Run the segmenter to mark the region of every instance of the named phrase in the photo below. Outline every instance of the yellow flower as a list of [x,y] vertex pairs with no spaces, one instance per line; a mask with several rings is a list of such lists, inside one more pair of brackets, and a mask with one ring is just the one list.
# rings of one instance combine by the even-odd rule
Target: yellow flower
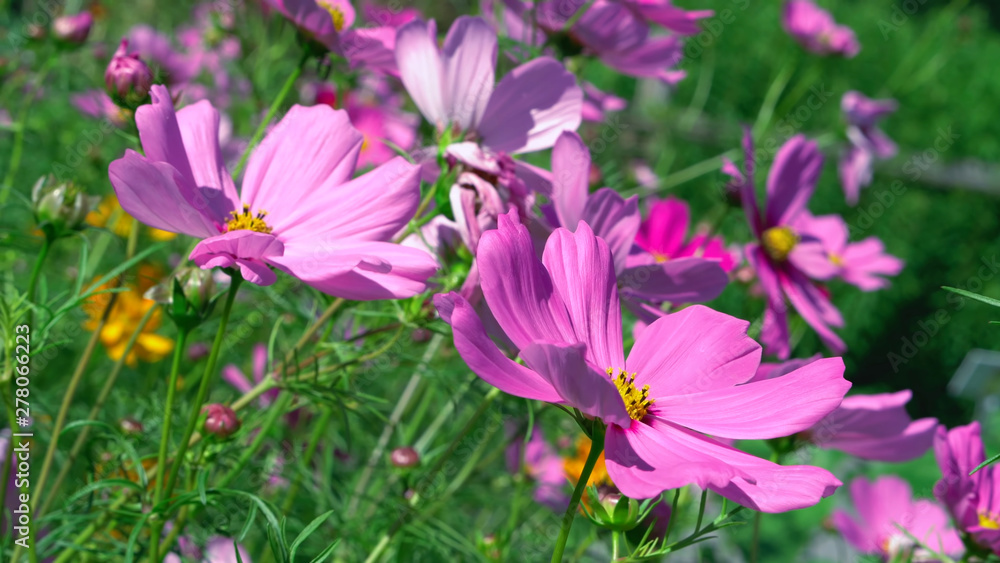
[[[564,458],[564,470],[567,477],[575,485],[579,480],[586,462],[591,446],[591,440],[585,436],[580,436],[577,441],[575,449],[572,455]],[[588,485],[600,486],[603,485],[613,485],[606,468],[604,453],[602,452],[598,458],[588,481]]]
[[[156,303],[143,297],[145,291],[154,285],[162,275],[155,267],[144,265],[139,268],[138,278],[135,283],[130,283],[127,290],[117,293],[117,299],[100,334],[100,339],[111,359],[117,361],[124,355],[128,342],[137,328],[143,316],[153,307],[157,307]],[[159,362],[173,351],[174,344],[173,340],[155,333],[161,323],[161,311],[156,309],[139,334],[133,347],[126,358],[127,365],[135,367],[138,360],[149,363]],[[84,307],[90,318],[83,326],[88,330],[96,330],[112,294],[104,293],[91,297]],[[100,289],[111,288],[112,284],[107,284]]]
[[[100,228],[106,228],[122,238],[127,238],[131,232],[134,221],[121,207],[117,197],[113,194],[105,197],[95,210],[91,211],[85,220],[89,225]],[[148,227],[149,236],[154,240],[162,242],[174,239],[178,235],[170,232]]]

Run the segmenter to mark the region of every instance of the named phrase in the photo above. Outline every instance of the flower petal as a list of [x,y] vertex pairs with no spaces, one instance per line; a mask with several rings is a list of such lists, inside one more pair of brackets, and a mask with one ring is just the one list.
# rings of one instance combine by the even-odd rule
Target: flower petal
[[661,263],[654,263],[627,268],[619,277],[622,295],[651,301],[655,303],[690,303],[711,301],[720,295],[730,280],[719,261],[700,258],[681,258]]
[[626,362],[628,372],[637,372],[636,383],[651,386],[650,396],[655,398],[726,388],[745,382],[753,377],[760,362],[761,347],[746,334],[749,323],[702,306],[695,305],[657,319],[644,330],[635,343]]
[[778,151],[767,180],[767,188],[768,200],[766,208],[766,223],[770,226],[787,224],[794,220],[796,215],[805,208],[813,192],[823,164],[823,158],[815,141],[808,141],[804,135],[796,135],[786,142]]
[[552,174],[552,202],[561,227],[574,228],[583,217],[583,212],[587,202],[591,161],[589,151],[578,134],[572,131],[565,131],[559,136],[554,145],[551,158]]
[[648,252],[656,254],[666,258],[676,258],[684,243],[690,220],[688,207],[686,203],[676,198],[670,197],[664,200],[654,201],[649,209],[648,216],[642,223],[635,240],[636,244]]
[[451,123],[456,124],[462,129],[475,129],[481,118],[492,93],[495,82],[495,67],[497,55],[497,33],[480,17],[460,16],[451,26],[443,47],[443,60],[445,75],[443,86],[447,103],[446,107]]
[[587,358],[596,369],[622,368],[624,363],[621,314],[612,256],[606,243],[595,235],[587,224],[581,221],[574,234],[563,228],[556,229],[549,237],[543,255],[543,262],[551,277],[554,288],[568,312],[575,335],[574,342],[584,342],[587,346]]
[[251,154],[242,186],[242,201],[249,205],[253,213],[268,211],[267,223],[277,234],[292,225],[288,217],[294,218],[299,208],[311,206],[311,198],[321,193],[321,186],[334,186],[346,182],[354,172],[363,137],[351,124],[346,112],[323,105],[308,107],[294,105]]
[[494,150],[511,154],[536,151],[551,147],[563,131],[577,129],[582,121],[583,94],[573,74],[567,71],[563,65],[550,57],[540,57],[513,69],[497,85],[485,110],[478,129],[484,144]]
[[851,384],[843,378],[844,366],[842,358],[828,358],[815,361],[787,375],[728,388],[668,396],[656,396],[655,411],[658,416],[677,424],[714,436],[736,439],[767,439],[789,436],[809,428],[829,414],[840,404]]
[[585,414],[602,419],[607,423],[628,426],[631,421],[619,392],[608,376],[600,373],[587,365],[585,358],[587,346],[581,343],[569,345],[542,343],[534,343],[520,351],[520,356],[528,367],[547,380],[563,399],[565,403],[578,409]]
[[575,335],[566,307],[554,288],[552,279],[540,260],[536,256],[531,236],[527,228],[518,222],[516,209],[498,217],[498,228],[484,233],[478,248],[477,257],[483,294],[498,323],[517,348],[522,349],[536,341],[556,341],[570,343],[580,341]]
[[[629,251],[632,247],[641,221],[641,217],[638,208],[638,195],[625,199],[617,192],[610,188],[601,188],[587,199],[582,219],[592,228],[595,234],[606,242],[612,253],[616,274],[624,270]],[[572,228],[571,224],[566,227]]]
[[206,99],[178,110],[176,117],[194,182],[202,199],[206,202],[210,216],[221,222],[228,220],[230,211],[240,209],[240,200],[231,176],[225,166],[219,141],[220,114]]
[[167,162],[154,162],[127,148],[125,156],[112,162],[109,166],[109,177],[122,208],[139,221],[154,228],[201,238],[216,236],[219,232],[219,226],[201,211],[205,208],[198,204],[195,188],[185,176]]
[[453,330],[455,347],[470,369],[486,382],[506,393],[519,397],[555,403],[561,403],[563,399],[550,382],[531,370],[514,362],[502,354],[496,346],[489,338],[480,320],[470,304],[456,292],[446,294],[437,294],[434,298],[435,306],[443,319],[452,326]]
[[445,68],[437,44],[435,21],[426,22],[416,19],[399,28],[396,37],[396,60],[402,82],[407,91],[422,114],[433,125],[441,129],[448,124],[449,117],[444,89]]

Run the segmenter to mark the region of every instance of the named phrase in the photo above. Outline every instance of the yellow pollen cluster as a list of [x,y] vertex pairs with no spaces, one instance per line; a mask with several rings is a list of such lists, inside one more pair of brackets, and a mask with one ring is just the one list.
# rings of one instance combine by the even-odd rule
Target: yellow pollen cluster
[[983,528],[993,530],[1000,530],[1000,517],[996,514],[985,512],[981,512],[979,515],[979,525]]
[[669,257],[666,255],[654,252],[652,254],[657,264],[658,263],[663,263],[668,261]]
[[606,372],[618,390],[623,400],[630,418],[634,420],[641,420],[647,415],[649,408],[655,400],[648,397],[649,389],[649,385],[644,385],[641,389],[637,389],[634,382],[636,373],[629,374],[623,369],[619,368],[616,375],[614,368],[608,367]]
[[842,267],[843,265],[843,261],[842,257],[836,254],[830,254],[829,259],[830,257],[831,264],[832,262],[835,266]]
[[263,233],[271,233],[272,229],[267,224],[264,219],[268,212],[262,210],[255,215],[251,214],[249,205],[244,204],[241,213],[234,211],[229,212],[233,217],[227,224],[227,232],[238,230],[248,230]]
[[334,3],[329,0],[319,0],[317,4],[328,12],[329,12],[335,28],[338,32],[342,31],[345,25],[345,14],[339,7],[334,5]]
[[785,261],[792,250],[799,241],[799,236],[790,228],[783,226],[779,226],[766,229],[761,236],[764,249],[773,260],[780,261]]

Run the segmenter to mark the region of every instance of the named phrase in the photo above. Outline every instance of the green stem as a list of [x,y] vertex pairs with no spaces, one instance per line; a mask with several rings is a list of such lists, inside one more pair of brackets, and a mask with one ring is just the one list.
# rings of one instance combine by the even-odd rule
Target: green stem
[[759,541],[762,513],[757,511],[755,514],[753,526],[753,534],[751,547],[750,560],[751,563],[755,563],[758,561]]
[[561,562],[571,527],[576,515],[582,496],[598,459],[604,448],[604,434],[598,426],[591,434],[591,448],[583,469],[574,490],[569,504],[563,516],[561,529],[550,562],[555,563]]
[[612,562],[619,560],[620,540],[620,534],[616,531],[612,531],[612,554],[611,558]]
[[18,115],[18,127],[15,132],[14,142],[7,170],[0,192],[0,205],[5,204],[8,198],[23,155],[24,138],[27,124],[27,115],[31,105],[36,96],[41,85],[51,68],[61,58],[51,56],[36,76],[35,86],[27,91],[24,101]]
[[[187,327],[178,327],[178,336],[174,351],[169,379],[161,433],[161,439],[157,459],[157,467],[163,467],[167,457],[169,446],[172,417],[174,410],[174,404],[180,367],[189,332]],[[163,525],[163,519],[157,519],[152,523],[151,552],[153,561],[159,561],[159,553],[160,537]],[[154,493],[154,506],[158,506],[164,499],[164,480],[162,474],[156,479]]]
[[795,69],[795,59],[794,55],[789,55],[775,79],[770,86],[767,92],[752,129],[752,134],[754,139],[758,139],[763,133],[769,125],[774,113],[775,107],[781,95],[788,83]]
[[297,65],[284,84],[277,96],[273,101],[264,119],[258,126],[240,160],[233,172],[232,176],[237,177],[241,172],[245,166],[248,158],[254,147],[260,142],[263,137],[268,125],[278,112],[284,100],[292,89],[295,83],[302,73],[305,65],[311,54],[307,50],[303,52]]
[[[137,325],[129,339],[122,355],[112,369],[90,411],[87,420],[96,420],[112,390],[121,371],[138,338],[156,311],[156,307],[150,307]],[[86,442],[89,432],[92,427],[88,425],[83,427],[72,447],[68,458],[63,464],[48,493],[35,516],[36,521],[40,519],[47,511],[56,496],[58,490],[72,468],[73,464]]]
[[[48,235],[45,235],[43,242],[35,261],[30,276],[28,286],[28,300],[33,304],[35,300],[37,283],[44,262],[50,251],[53,241]],[[29,325],[31,324],[29,319]]]
[[170,498],[192,436],[195,431],[202,407],[207,397],[210,384],[213,378],[228,323],[234,300],[243,279],[239,274],[235,272],[232,276],[229,291],[221,315],[221,320],[198,390],[183,436],[168,474],[164,474],[159,465],[160,479],[167,478],[167,485],[164,498]]
[[[321,416],[314,428],[303,457],[302,465],[307,468],[311,462],[320,441],[324,433],[333,414],[333,410],[324,406]],[[283,513],[288,513],[291,509],[298,491],[301,487],[302,481],[301,477],[297,475],[287,493],[286,498],[281,508]]]
[[280,416],[284,414],[292,399],[293,395],[287,391],[281,391],[275,402],[270,407],[266,419],[259,429],[250,446],[244,450],[236,464],[219,482],[216,488],[225,488],[238,476],[261,447],[268,437],[268,433]]

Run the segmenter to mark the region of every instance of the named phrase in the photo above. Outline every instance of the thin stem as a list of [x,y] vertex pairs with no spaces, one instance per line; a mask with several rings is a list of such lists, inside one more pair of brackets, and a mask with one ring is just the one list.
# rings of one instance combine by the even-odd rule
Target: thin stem
[[[48,235],[45,235],[41,248],[35,261],[30,275],[27,292],[28,301],[34,304],[36,293],[37,282],[44,262],[48,255],[52,245],[53,241]],[[31,324],[29,319],[29,325]]]
[[620,534],[616,531],[612,531],[612,553],[611,560],[616,562],[619,558],[620,542]]
[[754,518],[752,543],[751,545],[750,562],[754,563],[758,562],[759,542],[762,513],[760,512],[756,512]]
[[[323,407],[321,416],[314,428],[303,457],[302,465],[307,468],[311,462],[320,441],[327,428],[329,422],[333,414],[333,410],[328,407]],[[286,498],[281,508],[283,513],[287,513],[293,506],[295,497],[301,487],[302,481],[301,477],[297,475],[287,493]]]
[[[92,335],[78,363],[67,388],[55,422],[50,440],[36,486],[36,490],[43,491],[47,490],[45,486],[53,463],[60,435],[65,424],[69,409],[83,375],[97,345],[100,335],[117,300],[117,294],[112,294],[103,312],[99,323]],[[35,541],[32,533],[32,540],[29,544],[29,557],[34,561]],[[36,512],[41,499],[41,495],[36,495],[31,505],[31,510]],[[22,550],[21,545],[16,545],[11,561],[17,561]]]
[[309,51],[305,50],[300,58],[299,62],[282,87],[277,96],[273,101],[264,119],[259,125],[233,172],[233,177],[237,176],[241,173],[247,162],[247,160],[254,147],[260,142],[263,137],[268,125],[278,112],[284,100],[292,89],[295,83],[302,73],[305,65],[310,57]]
[[777,102],[788,83],[795,69],[795,59],[794,55],[789,55],[775,79],[770,86],[766,94],[758,115],[752,128],[752,134],[755,139],[759,138],[770,123]]
[[6,203],[13,185],[22,158],[28,111],[50,69],[60,58],[51,55],[36,77],[34,87],[27,90],[23,104],[18,114],[18,127],[15,132],[14,143],[7,169],[0,192],[0,205]]
[[288,391],[282,391],[275,402],[271,406],[264,422],[258,430],[256,435],[250,446],[244,450],[234,467],[219,481],[218,488],[224,488],[234,480],[242,471],[267,439],[267,435],[279,417],[284,414],[293,397]]
[[700,530],[705,511],[707,499],[707,494],[708,492],[707,489],[702,491],[700,501],[699,510],[696,522],[695,531]]
[[[138,338],[156,311],[156,307],[150,307],[136,326],[127,343],[123,353],[112,369],[103,386],[86,420],[96,420],[112,390],[121,371]],[[46,497],[35,517],[37,521],[45,514],[56,496],[57,492],[71,469],[73,464],[86,442],[91,426],[84,426],[73,445],[68,458],[63,464]]]
[[198,390],[183,436],[168,475],[160,475],[168,480],[164,498],[169,498],[172,493],[191,438],[194,433],[200,414],[201,409],[208,395],[209,385],[213,378],[228,323],[234,300],[243,279],[238,273],[232,276],[228,294],[221,315],[221,320]]
[[576,515],[582,496],[598,458],[604,449],[604,433],[598,427],[591,435],[591,448],[578,481],[575,487],[569,504],[563,516],[561,529],[550,562],[555,563],[561,562],[571,527]]
[[[169,447],[171,426],[178,377],[181,363],[189,332],[187,327],[178,327],[178,337],[174,352],[169,379],[161,433],[161,439],[157,459],[157,467],[163,467],[166,460]],[[152,561],[159,561],[159,551],[160,537],[163,525],[163,519],[156,519],[152,526],[151,549]],[[154,493],[154,506],[159,505],[164,499],[164,480],[162,475],[156,479]]]

